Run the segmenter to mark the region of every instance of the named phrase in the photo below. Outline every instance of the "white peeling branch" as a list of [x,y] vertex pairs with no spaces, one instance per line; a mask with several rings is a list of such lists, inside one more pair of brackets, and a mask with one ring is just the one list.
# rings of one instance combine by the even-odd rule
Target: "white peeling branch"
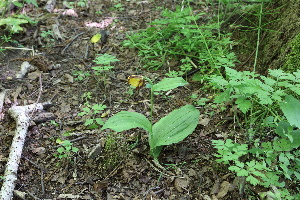
[[14,186],[15,188],[15,182],[17,179],[17,173],[20,160],[28,128],[30,124],[30,118],[29,113],[30,113],[36,110],[43,110],[44,106],[50,105],[50,103],[39,103],[37,104],[33,104],[25,106],[14,106],[9,109],[10,115],[14,118],[16,122],[16,126],[15,135],[13,139],[7,164],[6,165],[6,169],[4,173],[4,181],[1,189],[0,198],[2,200],[11,200],[13,196]]
[[1,121],[4,115],[2,112],[3,108],[4,101],[5,97],[6,91],[4,88],[1,92],[0,90],[0,121]]

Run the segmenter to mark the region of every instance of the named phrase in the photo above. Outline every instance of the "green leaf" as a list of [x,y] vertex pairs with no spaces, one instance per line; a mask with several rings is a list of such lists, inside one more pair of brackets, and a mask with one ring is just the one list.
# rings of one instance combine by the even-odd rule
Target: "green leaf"
[[[155,152],[157,147],[174,143],[177,143],[181,141],[193,132],[197,125],[199,119],[200,113],[193,105],[187,105],[173,111],[166,116],[161,119],[155,124],[153,126],[153,132],[149,134],[149,139],[150,149]],[[160,153],[156,153],[157,156]]]
[[187,82],[181,77],[176,77],[174,78],[165,78],[161,81],[158,83],[153,85],[153,91],[167,91],[178,87],[181,86],[188,84],[188,82]]
[[17,1],[13,1],[12,3],[16,6],[22,8],[24,5],[21,3]]
[[68,145],[70,146],[65,146],[65,148],[66,152],[70,152],[70,151],[72,147],[73,146]]
[[229,101],[230,100],[230,96],[232,89],[230,88],[226,90],[222,93],[214,97],[214,103],[218,103],[217,104],[221,103],[225,101]]
[[227,168],[229,169],[229,170],[237,172],[241,170],[241,168],[236,166],[231,166]]
[[99,127],[94,123],[92,124],[91,125],[86,128],[88,129],[98,129]]
[[215,76],[213,74],[211,78],[209,78],[212,83],[216,85],[216,87],[221,88],[223,88],[219,86],[226,86],[230,83],[221,76]]
[[250,182],[252,185],[256,185],[260,183],[260,181],[254,177],[250,175],[251,176],[249,176],[245,179]]
[[260,104],[264,104],[268,105],[267,104],[271,105],[273,102],[270,96],[272,95],[268,92],[266,91],[260,91],[257,95],[260,100],[259,102]]
[[96,111],[103,110],[108,107],[105,105],[100,104],[96,104],[92,106],[92,110],[93,108],[95,111],[98,110]]
[[64,140],[62,144],[63,146],[68,147],[66,146],[70,146],[74,143],[72,143],[68,140]]
[[107,65],[111,63],[112,62],[120,61],[115,57],[115,56],[107,54],[106,52],[105,54],[101,55],[102,54],[98,54],[98,56],[92,61],[99,65],[101,64],[102,65]]
[[300,179],[300,173],[299,173],[295,171],[294,170],[294,174],[299,181]]
[[8,18],[0,19],[0,26],[2,25],[6,25],[10,27],[12,32],[15,33],[16,33],[23,30],[23,28],[19,25],[24,24],[29,22],[27,20],[10,17],[6,17]]
[[108,119],[105,123],[101,130],[103,130],[109,128],[117,132],[118,132],[131,129],[134,128],[140,127],[149,132],[151,132],[151,123],[144,115],[135,112],[121,111]]
[[90,111],[90,109],[91,108],[85,107],[81,109],[87,113],[91,112]]
[[38,7],[36,0],[25,0],[26,3],[30,4],[31,3],[36,7]]
[[92,119],[87,119],[84,124],[86,126],[93,124],[94,120]]
[[259,171],[252,171],[251,173],[257,177],[267,177],[264,175],[265,174]]
[[300,128],[300,104],[299,100],[298,100],[292,96],[291,95],[287,95],[284,102],[280,103],[280,107],[282,110],[285,116],[290,124],[295,126],[298,128]]
[[284,138],[279,138],[281,139],[274,140],[273,143],[273,149],[276,151],[291,151],[293,148],[290,141],[289,140]]
[[102,125],[104,124],[103,120],[100,118],[99,118],[94,119],[96,120],[97,124]]
[[59,147],[57,150],[58,153],[62,154],[65,150],[65,148],[63,147]]
[[286,157],[285,153],[280,153],[279,157],[279,161],[281,162],[286,166],[290,165],[289,159]]
[[86,112],[82,112],[78,113],[78,116],[83,116],[87,114]]
[[72,147],[71,151],[72,149],[72,152],[76,152],[75,153],[79,151],[80,150],[76,147]]
[[286,135],[290,133],[293,129],[293,128],[288,122],[284,121],[280,121],[277,126],[275,132],[280,136],[284,138],[286,137]]
[[284,75],[285,73],[284,74],[283,70],[279,69],[274,69],[276,70],[269,69],[269,75],[273,76],[277,78],[278,78]]
[[237,107],[245,114],[251,107],[252,106],[251,101],[246,99],[245,97],[241,96],[238,98],[237,99],[235,103],[239,106]]
[[249,174],[249,173],[246,169],[242,169],[239,171],[237,171],[237,176],[248,176]]

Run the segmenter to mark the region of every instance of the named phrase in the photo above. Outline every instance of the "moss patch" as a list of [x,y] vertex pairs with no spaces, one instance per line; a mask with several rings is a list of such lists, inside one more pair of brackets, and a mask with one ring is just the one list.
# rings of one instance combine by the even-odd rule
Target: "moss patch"
[[282,68],[284,71],[291,72],[295,71],[300,68],[300,32],[299,34],[295,36],[295,37],[288,45],[288,46],[290,49],[290,51],[285,58],[285,63],[283,67]]

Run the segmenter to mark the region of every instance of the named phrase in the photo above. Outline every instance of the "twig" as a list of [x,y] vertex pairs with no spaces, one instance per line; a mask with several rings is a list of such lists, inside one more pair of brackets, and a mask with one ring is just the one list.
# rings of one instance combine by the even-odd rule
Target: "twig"
[[45,194],[44,183],[43,179],[44,181],[44,170],[41,170],[41,181],[42,195],[44,195]]
[[[42,87],[42,82],[41,73],[39,76],[39,83],[40,85],[38,97],[36,101],[36,105],[39,101],[43,90]],[[30,117],[32,117],[33,114],[35,110],[34,109]]]
[[[82,136],[80,137],[69,141],[72,143],[77,141],[80,140],[87,138],[87,136]],[[53,147],[56,148],[63,146],[62,145],[62,144],[55,146]]]
[[27,161],[29,162],[33,165],[39,169],[44,170],[46,170],[44,168],[38,165],[32,161],[27,158],[23,156],[21,157],[23,158]]
[[35,196],[30,192],[27,190],[26,189],[26,193],[30,196],[35,200],[41,200],[39,198]]
[[81,32],[83,33],[80,33],[73,38],[62,51],[61,54],[64,54],[65,52],[74,41],[81,35],[85,33],[86,32]]
[[36,105],[39,101],[43,90],[42,80],[41,73],[39,76],[39,83],[40,85],[38,97],[36,101]]
[[24,159],[32,164],[36,167],[41,170],[41,180],[42,194],[43,196],[45,193],[44,188],[44,184],[43,177],[45,169],[42,167],[38,165],[32,161],[27,158],[23,156],[21,157],[24,158]]

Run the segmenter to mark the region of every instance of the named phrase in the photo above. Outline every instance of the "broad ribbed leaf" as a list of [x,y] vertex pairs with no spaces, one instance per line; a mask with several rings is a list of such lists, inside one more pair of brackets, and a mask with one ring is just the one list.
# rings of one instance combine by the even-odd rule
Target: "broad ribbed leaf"
[[193,105],[187,105],[173,111],[159,121],[153,125],[152,134],[150,133],[149,143],[152,150],[152,155],[158,156],[161,148],[158,148],[159,152],[155,152],[157,147],[174,143],[177,143],[181,141],[194,131],[198,123],[200,113]]
[[287,95],[284,102],[280,103],[280,107],[282,110],[285,116],[290,124],[295,126],[299,128],[300,128],[300,101],[293,97],[294,96],[288,95]]
[[108,119],[105,123],[101,130],[109,128],[117,132],[122,132],[120,131],[128,130],[134,128],[138,128],[136,127],[142,128],[147,131],[150,132],[151,130],[151,126],[152,126],[149,120],[143,115],[135,112],[121,111]]
[[177,77],[175,78],[165,78],[161,81],[158,83],[153,85],[153,91],[167,91],[178,87],[181,86],[188,84],[188,82],[187,82],[181,77]]

